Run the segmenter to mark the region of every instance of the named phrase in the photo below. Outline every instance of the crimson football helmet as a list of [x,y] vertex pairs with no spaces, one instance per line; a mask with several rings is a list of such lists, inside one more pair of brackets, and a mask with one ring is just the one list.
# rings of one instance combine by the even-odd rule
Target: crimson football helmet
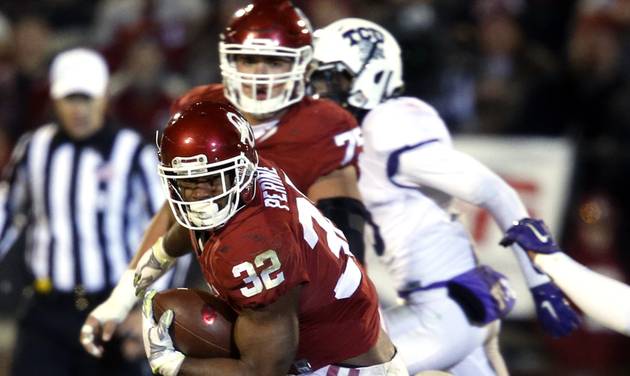
[[[245,112],[256,115],[271,114],[301,100],[305,92],[305,77],[308,66],[312,59],[312,35],[310,23],[300,10],[292,5],[289,0],[259,0],[237,11],[232,21],[222,34],[219,45],[220,67],[224,85],[225,95],[236,107]],[[249,55],[283,57],[291,60],[291,68],[287,73],[247,73],[239,72],[236,65],[237,55]],[[281,93],[272,96],[274,88],[282,87]],[[265,99],[256,99],[257,93],[266,94]],[[250,95],[246,95],[244,87],[248,87]]]
[[[159,143],[159,171],[164,191],[175,217],[180,224],[192,230],[212,229],[223,225],[241,208],[254,197],[255,190],[254,177],[259,158],[254,147],[254,135],[249,123],[233,106],[223,103],[206,101],[195,103],[186,109],[173,115],[163,133]],[[206,191],[204,197],[186,197],[184,190],[193,187],[202,181],[213,185],[212,189]]]

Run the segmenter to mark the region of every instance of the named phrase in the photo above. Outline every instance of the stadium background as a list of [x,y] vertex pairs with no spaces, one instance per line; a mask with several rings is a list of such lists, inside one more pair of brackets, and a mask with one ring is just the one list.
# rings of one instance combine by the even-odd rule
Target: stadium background
[[[628,211],[630,204],[628,172],[630,159],[630,0],[295,0],[317,28],[347,16],[363,17],[382,24],[398,38],[402,48],[407,93],[424,99],[439,110],[455,136],[456,145],[475,156],[504,176],[517,189],[532,212],[548,220],[569,254],[593,268],[628,282],[630,264]],[[78,45],[94,46],[104,53],[113,71],[110,116],[139,130],[149,139],[164,125],[171,100],[194,85],[220,81],[217,51],[218,35],[234,10],[248,1],[234,0],[0,0],[0,166],[4,165],[16,138],[51,118],[46,72],[52,55],[62,49]],[[554,341],[544,336],[535,321],[526,298],[503,328],[502,347],[509,367],[514,375],[624,375],[630,373],[630,341],[586,321],[579,332],[566,339]],[[5,375],[13,342],[13,322],[22,302],[30,293],[18,248],[0,265],[0,375]],[[511,270],[510,275],[517,275],[510,254],[495,247],[500,235],[487,214],[458,203],[463,219],[470,227],[483,259]]]

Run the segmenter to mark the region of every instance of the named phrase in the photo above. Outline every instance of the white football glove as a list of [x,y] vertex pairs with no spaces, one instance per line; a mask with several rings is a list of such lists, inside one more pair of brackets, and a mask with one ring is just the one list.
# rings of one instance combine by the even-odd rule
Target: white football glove
[[124,272],[115,288],[113,290],[108,299],[96,307],[88,316],[80,332],[80,341],[85,350],[95,357],[101,357],[103,353],[102,341],[106,342],[110,340],[117,326],[126,318],[138,299],[134,295],[133,277],[134,272],[130,269]]
[[167,272],[173,265],[175,261],[175,258],[168,255],[163,247],[163,237],[160,237],[149,251],[145,252],[138,262],[135,272],[133,283],[136,289],[134,294],[138,297],[142,296],[147,288],[154,282]]
[[145,351],[153,373],[168,376],[176,376],[185,358],[184,354],[174,349],[173,343],[168,331],[173,319],[174,314],[172,310],[168,310],[162,314],[157,325],[154,320],[152,309],[153,298],[156,294],[156,290],[151,290],[146,293],[143,303],[143,338]]

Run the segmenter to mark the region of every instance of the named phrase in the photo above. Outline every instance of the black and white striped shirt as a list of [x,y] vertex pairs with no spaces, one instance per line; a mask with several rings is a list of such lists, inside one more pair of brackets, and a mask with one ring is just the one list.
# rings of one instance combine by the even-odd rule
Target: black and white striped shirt
[[115,129],[107,125],[87,140],[73,141],[55,124],[48,124],[23,137],[14,150],[11,163],[0,186],[0,260],[7,251],[21,230],[26,231],[26,260],[36,280],[50,280],[53,291],[68,292],[81,285],[86,292],[104,292],[115,285],[134,253],[149,219],[164,202],[157,173],[157,155],[154,148],[144,143],[137,132],[127,129]]

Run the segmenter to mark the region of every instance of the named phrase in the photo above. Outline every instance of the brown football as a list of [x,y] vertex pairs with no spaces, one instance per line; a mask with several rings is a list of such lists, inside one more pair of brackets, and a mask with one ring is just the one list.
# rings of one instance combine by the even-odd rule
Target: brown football
[[188,356],[199,358],[229,357],[234,358],[239,356],[233,340],[233,325],[238,315],[226,304],[206,291],[194,289],[179,288],[167,290],[157,294],[153,300],[153,312],[156,323],[166,310],[172,309],[174,313],[173,321],[169,331],[176,349]]

